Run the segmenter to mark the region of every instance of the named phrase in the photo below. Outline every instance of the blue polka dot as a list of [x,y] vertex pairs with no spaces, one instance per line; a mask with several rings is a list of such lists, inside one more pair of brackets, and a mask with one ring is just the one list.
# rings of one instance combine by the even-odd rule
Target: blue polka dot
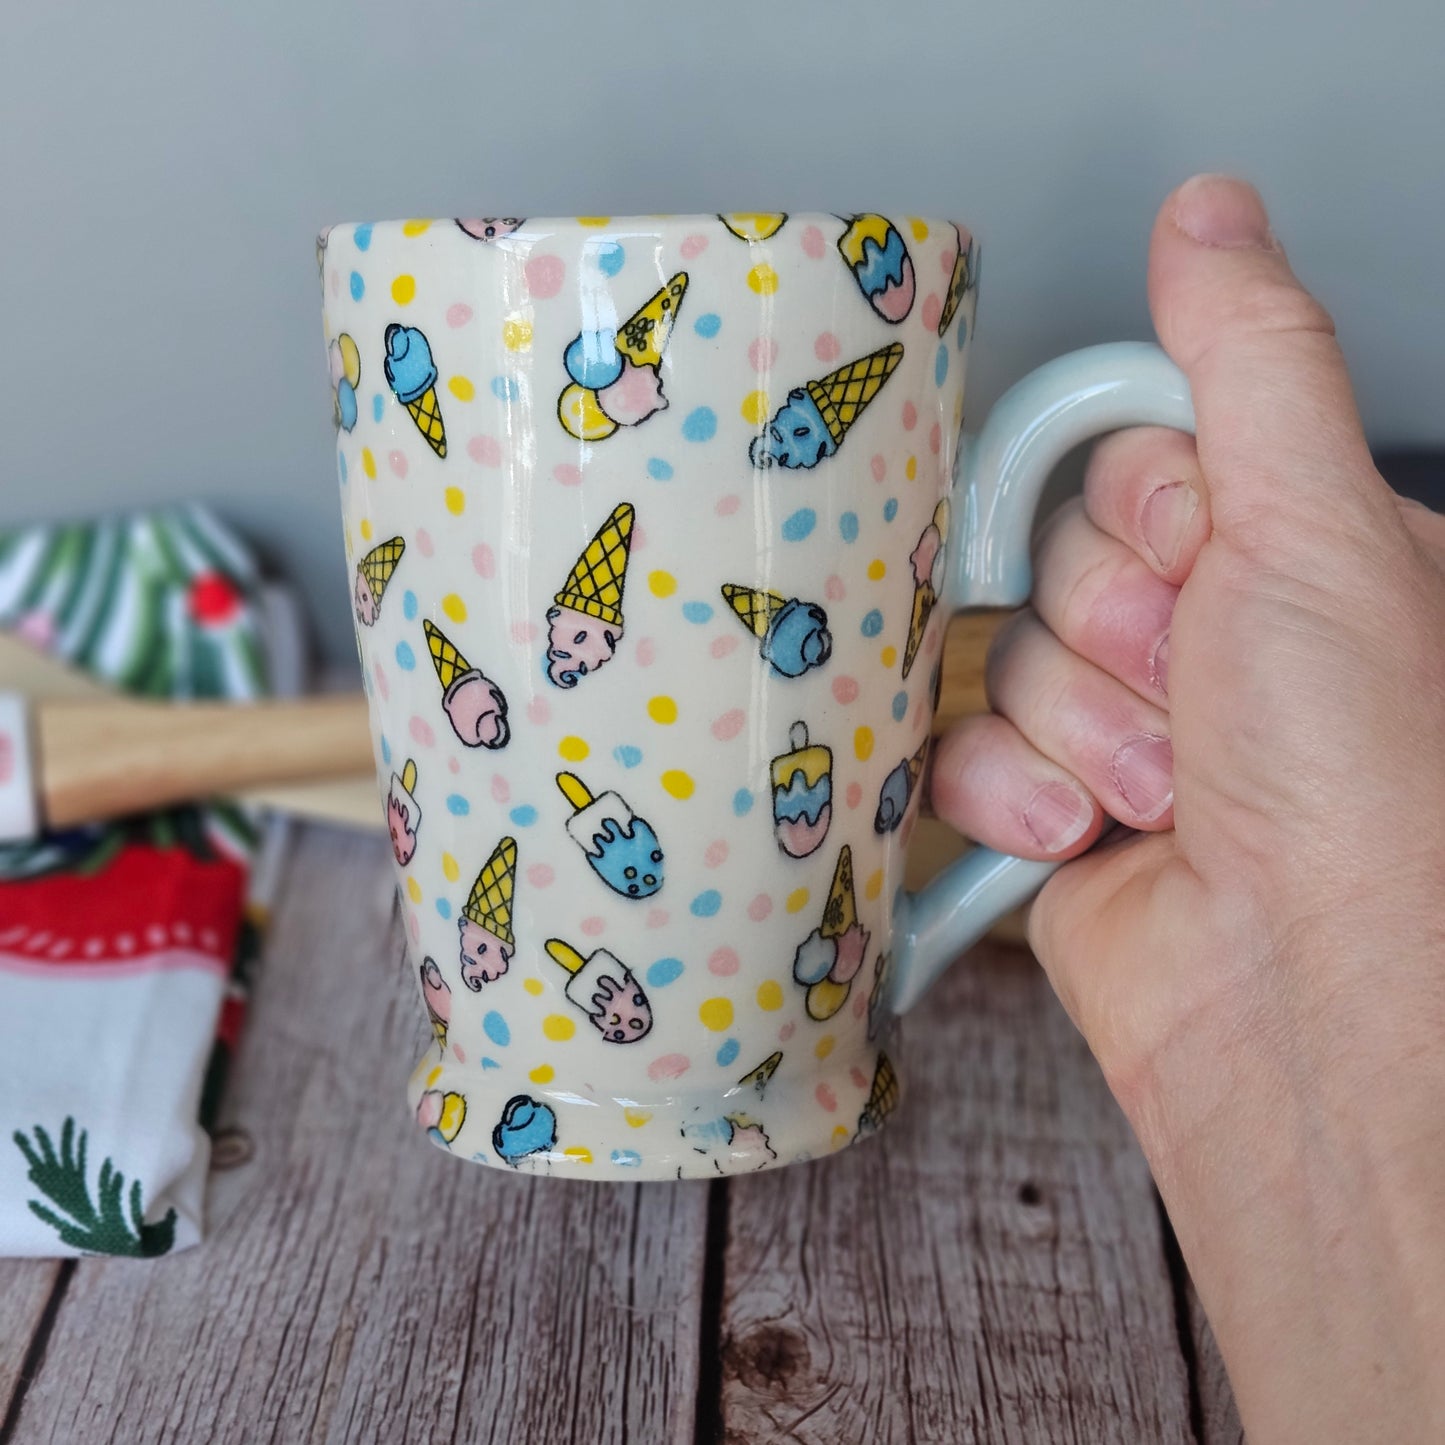
[[956,336],[956,345],[958,350],[962,351],[966,343],[968,335],[968,327],[967,318],[961,316],[959,320]]
[[908,696],[906,691],[899,691],[892,700],[892,715],[895,721],[902,721],[907,711],[908,703]]
[[706,890],[695,897],[689,906],[691,912],[694,916],[702,918],[715,916],[720,909],[722,901],[721,894],[716,890]]
[[938,386],[942,386],[948,373],[949,357],[946,344],[941,344],[938,349],[935,365],[935,381]]
[[873,609],[866,614],[861,623],[860,628],[863,636],[871,638],[878,636],[883,628],[883,617],[881,611],[877,609]]
[[613,750],[614,759],[622,766],[629,769],[634,768],[642,762],[643,752],[638,747],[627,745],[620,745]]
[[484,1016],[482,1023],[485,1034],[498,1047],[508,1047],[510,1043],[510,1033],[508,1025],[502,1015],[493,1009]]
[[403,595],[402,604],[404,617],[408,620],[414,620],[417,614],[418,606],[416,595],[412,590],[408,589]]
[[484,1070],[493,1069],[500,1069],[501,1065],[498,1062],[487,1057],[481,1058],[481,1065]]
[[710,407],[702,406],[691,412],[683,422],[682,431],[687,440],[700,443],[712,439],[717,429],[717,418],[715,413]]
[[801,508],[789,516],[782,524],[781,530],[783,539],[790,542],[801,541],[811,534],[816,524],[816,513],[811,508]]
[[721,326],[721,318],[715,313],[708,312],[698,317],[694,324],[694,330],[698,336],[708,339],[712,338],[719,334]]
[[511,822],[518,827],[529,827],[535,823],[538,815],[536,808],[530,805],[521,805],[511,810],[509,815]]
[[435,908],[440,917],[445,920],[449,920],[452,912],[450,903],[445,897],[439,897],[435,902]]
[[647,469],[649,476],[655,480],[663,481],[670,480],[674,474],[673,466],[662,458],[654,457],[647,462]]
[[658,960],[651,964],[646,971],[646,982],[649,988],[662,988],[674,982],[684,972],[684,966],[681,960],[674,957],[667,957]]
[[470,811],[470,805],[468,799],[458,793],[453,793],[446,798],[446,807],[453,816],[463,817],[468,815]]
[[398,643],[395,650],[396,661],[403,670],[410,671],[415,668],[415,655],[409,643],[403,640]]
[[740,1053],[740,1042],[735,1038],[728,1038],[719,1049],[716,1056],[717,1063],[723,1067],[731,1066],[736,1060]]
[[628,1149],[615,1149],[611,1152],[610,1159],[613,1164],[622,1167],[639,1167],[642,1161],[641,1156],[637,1151]]
[[354,242],[358,250],[363,252],[367,251],[371,242],[373,229],[371,223],[356,225],[354,232]]
[[859,533],[859,520],[855,512],[849,511],[843,513],[839,519],[839,530],[844,541],[850,544],[856,541]]
[[343,453],[338,450],[338,471],[340,482],[346,484],[348,477],[348,469],[345,457]]
[[882,514],[885,522],[892,522],[897,514],[899,504],[897,498],[890,498],[884,505]]
[[513,377],[499,375],[492,378],[490,384],[490,390],[496,398],[505,402],[515,402],[519,396],[519,388],[517,380]]
[[381,752],[384,765],[390,765],[392,756],[389,743],[384,734],[381,739]]
[[382,419],[384,410],[384,398],[380,393],[374,394],[372,408],[374,421],[380,423]]
[[360,301],[365,293],[365,285],[364,280],[360,273],[354,270],[350,273],[349,284],[351,297],[355,301]]
[[597,265],[604,274],[610,277],[616,276],[623,267],[625,260],[625,251],[622,245],[614,241],[607,241],[600,244],[596,252]]
[[754,798],[751,792],[745,788],[741,788],[735,793],[732,803],[733,810],[736,816],[742,817],[750,813],[754,805]]
[[684,617],[690,622],[700,624],[708,622],[713,617],[713,608],[707,603],[700,601],[691,601],[684,604],[682,609]]

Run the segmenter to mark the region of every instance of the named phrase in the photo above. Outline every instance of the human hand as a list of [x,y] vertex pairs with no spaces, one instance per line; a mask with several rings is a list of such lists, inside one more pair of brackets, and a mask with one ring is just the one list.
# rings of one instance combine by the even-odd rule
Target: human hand
[[[1202,176],[1173,194],[1156,220],[1148,269],[1151,306],[1160,340],[1191,381],[1199,439],[1157,429],[1120,432],[1095,449],[1081,500],[1065,508],[1040,537],[1033,603],[1001,631],[988,661],[989,714],[960,724],[937,750],[932,796],[939,815],[990,846],[1031,858],[1078,858],[1052,877],[1030,914],[1030,941],[1142,1142],[1223,1351],[1251,1439],[1445,1438],[1445,1376],[1436,1368],[1445,1320],[1445,882],[1445,519],[1393,495],[1372,466],[1329,317],[1294,278],[1254,191],[1236,182]],[[1092,849],[1109,814],[1134,831]]]

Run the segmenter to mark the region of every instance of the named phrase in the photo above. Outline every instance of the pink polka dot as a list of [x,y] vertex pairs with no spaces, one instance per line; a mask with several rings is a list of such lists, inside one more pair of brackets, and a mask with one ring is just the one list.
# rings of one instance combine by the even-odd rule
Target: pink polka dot
[[551,717],[551,709],[548,700],[541,696],[535,696],[528,700],[527,711],[528,720],[534,725],[541,726],[549,722]]
[[849,705],[855,701],[859,694],[859,685],[855,679],[847,675],[840,675],[832,681],[832,694],[841,705]]
[[718,717],[711,725],[711,731],[714,737],[721,741],[729,741],[738,735],[745,723],[745,712],[741,709],[732,709]]
[[647,534],[644,528],[639,524],[634,522],[630,543],[630,551],[635,552],[644,548],[647,544]]
[[845,795],[847,807],[856,810],[862,799],[862,789],[860,784],[855,781],[849,784]]
[[755,922],[762,922],[769,917],[773,909],[773,903],[771,897],[764,893],[760,893],[751,900],[747,909],[749,918]]
[[448,758],[448,767],[450,772],[455,775],[460,773],[461,769],[460,761],[455,755]]
[[594,915],[582,920],[580,926],[582,932],[589,936],[599,936],[605,931],[606,923],[604,918]]
[[830,332],[823,332],[816,339],[814,343],[814,353],[818,360],[826,364],[835,361],[841,352],[841,345],[836,335]]
[[913,712],[913,725],[915,729],[921,729],[926,725],[928,708],[926,700],[920,697],[916,703]]
[[448,326],[454,329],[465,325],[473,318],[473,311],[471,307],[463,303],[458,302],[451,305],[446,312],[446,321]]
[[492,467],[500,466],[502,458],[502,449],[497,439],[489,435],[477,435],[470,438],[467,447],[469,456],[479,464]]
[[509,782],[506,777],[499,773],[494,773],[491,779],[490,786],[491,795],[496,802],[503,805],[507,804],[510,800],[511,795]]
[[796,1025],[794,1021],[789,1021],[780,1027],[777,1037],[779,1042],[784,1043],[791,1039],[795,1031]]
[[524,645],[533,642],[539,633],[537,624],[529,620],[513,620],[510,627],[510,635],[513,641]]
[[638,641],[636,648],[635,657],[637,665],[644,667],[651,666],[655,660],[655,644],[653,638],[645,637]]
[[870,1087],[868,1078],[858,1066],[854,1065],[850,1070],[850,1078],[856,1088],[862,1090]]
[[408,909],[408,932],[414,943],[419,943],[420,937],[420,928],[418,916],[414,910]]
[[918,418],[917,408],[911,400],[904,403],[902,410],[902,424],[905,430],[911,430],[916,427]]
[[820,1083],[815,1090],[815,1096],[820,1106],[829,1113],[836,1111],[838,1103],[835,1093],[827,1083]]
[[880,483],[885,479],[887,469],[884,457],[880,454],[875,454],[871,459],[870,466],[874,481]]
[[534,888],[544,889],[552,885],[555,879],[554,869],[546,863],[537,863],[528,867],[526,874],[528,881]]
[[646,916],[646,927],[654,929],[666,926],[669,920],[670,916],[666,909],[658,908],[651,908]]
[[704,234],[694,233],[684,238],[679,247],[680,254],[685,259],[693,259],[707,249],[710,239]]
[[842,601],[846,595],[846,587],[841,577],[836,574],[832,574],[825,581],[824,589],[826,598],[832,601]]
[[778,346],[777,341],[772,338],[758,337],[748,347],[748,358],[754,370],[758,372],[764,372],[771,369],[777,358]]
[[729,846],[724,840],[718,839],[710,843],[705,851],[704,862],[710,868],[720,867],[727,859],[729,855]]
[[418,715],[413,715],[409,722],[409,731],[412,738],[422,746],[429,747],[435,745],[435,735],[432,728],[425,719]]
[[801,237],[802,250],[812,259],[819,259],[825,254],[826,244],[822,231],[815,225],[809,225],[804,230]]
[[388,678],[381,663],[377,662],[374,666],[374,673],[376,688],[383,700],[388,700],[390,695]]
[[527,287],[532,296],[543,299],[557,295],[562,288],[566,269],[562,258],[549,253],[532,257],[524,265],[524,276]]
[[730,634],[715,638],[710,645],[710,653],[715,658],[720,659],[729,655],[735,651],[738,645],[738,639]]
[[690,1059],[680,1052],[661,1056],[649,1064],[647,1071],[649,1077],[655,1082],[681,1077],[690,1067]]
[[574,465],[564,463],[556,465],[553,470],[554,478],[561,484],[565,486],[573,486],[580,485],[582,478],[581,469]]
[[718,976],[731,976],[738,972],[740,965],[738,954],[731,947],[723,946],[713,951],[707,962],[708,970]]
[[496,568],[495,556],[490,546],[484,543],[480,543],[473,549],[472,556],[473,566],[479,576],[485,579],[490,579],[495,576]]
[[931,452],[936,455],[940,452],[941,444],[941,429],[938,423],[935,422],[930,429],[929,440],[929,444]]
[[451,1047],[452,1053],[457,1060],[462,1063],[466,1062],[466,1054],[460,1045],[454,1043]]
[[923,301],[921,311],[921,317],[924,327],[930,332],[936,332],[941,315],[942,302],[936,293],[930,293]]
[[330,288],[332,296],[338,296],[340,292],[340,278],[338,270],[334,269],[330,273]]
[[405,454],[399,450],[394,450],[389,453],[388,460],[392,472],[400,479],[404,479],[408,472],[408,463]]
[[715,506],[715,513],[719,516],[729,516],[734,514],[738,511],[742,501],[737,494],[728,494],[719,499]]
[[415,541],[418,550],[422,556],[430,558],[434,552],[434,543],[427,529],[419,527],[416,532]]
[[868,997],[861,988],[855,991],[852,1003],[852,1011],[855,1018],[861,1019],[868,1010]]

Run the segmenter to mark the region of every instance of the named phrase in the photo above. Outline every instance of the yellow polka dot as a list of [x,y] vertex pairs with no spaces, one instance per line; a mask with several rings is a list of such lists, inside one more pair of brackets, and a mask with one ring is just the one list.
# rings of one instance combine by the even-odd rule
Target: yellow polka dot
[[[551,1065],[543,1064],[529,1071],[529,1079],[533,1082],[540,1085],[551,1082],[555,1076],[555,1072]],[[536,980],[528,980],[530,984]]]
[[569,1146],[562,1151],[565,1157],[572,1159],[582,1164],[589,1165],[593,1164],[593,1157],[589,1149],[583,1146]]
[[651,1111],[634,1108],[625,1108],[624,1117],[628,1125],[633,1128],[642,1128],[652,1119],[653,1115]]
[[368,478],[376,479],[376,465],[374,457],[369,447],[363,447],[361,455],[363,471]]
[[875,558],[870,562],[867,572],[869,579],[874,581],[881,580],[884,576],[886,572],[886,565],[881,559]]
[[760,295],[770,295],[777,291],[778,285],[778,275],[772,266],[765,262],[753,267],[748,273],[747,281],[750,288]]
[[524,319],[512,318],[504,323],[502,335],[504,345],[510,350],[516,352],[530,349],[533,337],[533,328],[531,322]]
[[699,1016],[705,1027],[714,1032],[720,1032],[731,1026],[734,1016],[733,1005],[728,998],[716,997],[706,1000],[699,1008]]
[[788,895],[785,905],[787,911],[791,913],[800,912],[806,905],[810,896],[807,888],[801,887],[794,890]]
[[530,994],[534,996],[539,996],[544,991],[544,987],[541,981],[535,978],[528,978],[523,981],[523,988]]
[[422,900],[423,896],[422,889],[414,877],[408,877],[407,882],[407,893],[413,903],[419,904]]
[[741,415],[750,425],[759,426],[769,417],[771,410],[767,393],[762,390],[755,390],[746,396],[741,405]]
[[465,621],[468,615],[466,605],[459,595],[452,593],[445,596],[441,602],[442,609],[448,618],[454,622],[460,623]]
[[428,1072],[424,1087],[431,1088],[438,1082],[442,1075],[442,1068],[438,1065]]
[[854,740],[854,746],[855,754],[860,761],[866,761],[872,754],[874,743],[874,737],[871,729],[863,725],[855,731]]
[[575,735],[567,735],[559,742],[558,749],[559,753],[566,761],[579,762],[585,759],[590,753],[590,748],[586,741]]
[[835,1038],[830,1034],[822,1037],[815,1046],[815,1056],[819,1059],[825,1059],[832,1053],[835,1043]]
[[909,224],[912,237],[916,241],[921,242],[927,239],[929,232],[929,227],[921,218],[910,218]]
[[668,597],[675,592],[677,585],[675,577],[666,571],[657,570],[650,573],[648,579],[648,585],[653,594],[660,598]]
[[412,219],[404,222],[403,227],[403,234],[407,236],[415,236],[423,234],[433,223],[428,219]]
[[865,894],[868,900],[876,900],[882,890],[884,878],[883,871],[879,869],[872,872],[865,885]]
[[779,983],[773,980],[768,980],[759,985],[756,992],[756,1000],[760,1009],[771,1012],[780,1009],[783,1003],[783,991]]
[[837,1124],[832,1131],[832,1144],[835,1149],[843,1146],[849,1141],[849,1130],[844,1124]]
[[466,501],[464,492],[458,487],[453,486],[446,488],[444,495],[445,504],[449,512],[455,515],[460,515],[465,509]]
[[646,706],[649,717],[655,722],[664,725],[670,725],[676,722],[678,715],[677,704],[671,697],[660,695],[651,698]]
[[475,395],[475,388],[470,379],[461,375],[455,375],[448,380],[448,389],[454,397],[463,402],[469,402],[473,400]]
[[373,529],[369,518],[363,518],[360,524],[360,533],[364,541],[370,541],[373,535]]
[[881,663],[886,669],[890,669],[894,666],[897,659],[897,652],[895,646],[889,645],[883,648],[880,655],[880,659]]
[[543,1033],[549,1039],[556,1042],[561,1042],[570,1039],[575,1034],[575,1025],[571,1018],[558,1014],[550,1014],[545,1017],[542,1024]]
[[448,881],[455,882],[459,876],[459,865],[455,857],[448,852],[443,852],[442,857],[442,864],[444,875]]
[[601,227],[606,226],[612,218],[604,216],[578,216],[576,219],[579,225],[587,227]]
[[391,294],[394,301],[399,305],[407,305],[414,299],[416,288],[415,278],[409,274],[400,274],[392,281]]
[[691,797],[695,789],[694,779],[686,772],[681,770],[668,770],[661,775],[660,781],[667,792],[681,801]]
[[916,479],[917,473],[917,461],[916,456],[910,454],[905,465],[905,473],[908,480],[912,480]]

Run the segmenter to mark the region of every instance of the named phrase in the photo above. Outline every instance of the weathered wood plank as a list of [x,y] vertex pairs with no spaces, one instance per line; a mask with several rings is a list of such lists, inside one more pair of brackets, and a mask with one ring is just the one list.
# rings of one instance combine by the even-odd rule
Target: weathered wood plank
[[5,1421],[21,1381],[27,1355],[45,1314],[47,1306],[60,1281],[62,1266],[59,1260],[2,1259],[0,1263],[0,1422]]
[[200,1248],[159,1262],[82,1261],[60,1310],[44,1365],[24,1400],[18,1439],[80,1445],[93,1441],[412,1441],[691,1440],[707,1202],[705,1186],[605,1186],[514,1177],[451,1160],[427,1143],[406,1116],[402,1085],[426,1031],[401,956],[385,841],[313,828],[301,831],[223,1115],[228,1130],[217,1152],[232,1165],[212,1177],[212,1237]]
[[826,1163],[736,1181],[730,1188],[722,1331],[723,1429],[728,1441],[1085,1441],[1190,1441],[1189,1392],[1156,1206],[1146,1166],[1083,1046],[1026,953],[986,944],[953,970],[925,1010],[909,1022],[897,1054],[911,1096],[883,1136]]
[[1235,1399],[1214,1334],[1195,1290],[1190,1284],[1187,1289],[1187,1301],[1193,1338],[1195,1359],[1195,1384],[1200,1416],[1200,1445],[1244,1445],[1245,1438]]

